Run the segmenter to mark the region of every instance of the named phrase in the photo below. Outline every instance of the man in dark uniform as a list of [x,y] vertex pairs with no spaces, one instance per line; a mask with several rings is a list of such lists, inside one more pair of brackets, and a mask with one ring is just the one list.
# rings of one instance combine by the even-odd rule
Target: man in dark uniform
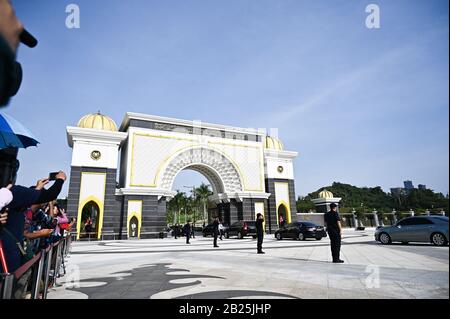
[[218,217],[215,217],[214,220],[213,224],[212,228],[213,227],[214,245],[215,248],[218,248],[217,241],[219,233],[219,221]]
[[187,224],[184,225],[183,230],[186,237],[186,244],[190,244],[191,230],[191,225],[189,220],[187,223]]
[[341,219],[337,210],[337,205],[333,203],[330,206],[330,211],[324,214],[324,218],[327,229],[328,234],[331,242],[331,248],[333,263],[344,263],[344,261],[340,259],[340,254],[341,240],[342,230]]
[[264,225],[263,227],[264,218],[262,214],[258,213],[257,216],[256,223],[257,243],[257,253],[260,254],[264,254],[266,253],[262,251],[262,247],[264,235]]
[[174,227],[173,232],[175,239],[178,239],[179,234],[180,230],[179,224],[177,222]]

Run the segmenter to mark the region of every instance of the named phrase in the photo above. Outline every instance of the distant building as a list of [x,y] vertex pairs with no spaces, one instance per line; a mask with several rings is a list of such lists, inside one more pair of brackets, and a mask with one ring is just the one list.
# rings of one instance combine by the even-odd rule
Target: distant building
[[418,187],[418,189],[424,190],[428,189],[425,187],[427,186],[423,184],[419,184]]
[[406,190],[410,190],[414,189],[414,187],[412,181],[408,180],[406,181],[404,181],[404,187]]
[[338,205],[338,212],[339,210],[339,204],[341,200],[342,199],[338,197],[334,197],[333,193],[325,189],[318,194],[318,198],[314,199],[312,199],[313,204],[314,203],[317,213],[325,213],[329,211],[330,211],[330,204],[333,203],[337,205]]
[[404,188],[400,187],[395,187],[397,188],[391,188],[390,190],[392,195],[395,196],[402,196],[406,195],[406,192]]

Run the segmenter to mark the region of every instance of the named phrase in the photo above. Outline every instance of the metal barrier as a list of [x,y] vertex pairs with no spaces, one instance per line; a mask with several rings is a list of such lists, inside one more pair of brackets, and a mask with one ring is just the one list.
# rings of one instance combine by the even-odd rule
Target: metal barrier
[[33,258],[24,264],[13,273],[0,273],[0,299],[19,299],[24,297],[24,294],[29,295],[31,299],[46,299],[48,291],[49,285],[56,285],[57,278],[66,273],[65,264],[65,259],[69,256],[71,245],[71,235],[70,233],[59,241],[50,245],[36,254]]

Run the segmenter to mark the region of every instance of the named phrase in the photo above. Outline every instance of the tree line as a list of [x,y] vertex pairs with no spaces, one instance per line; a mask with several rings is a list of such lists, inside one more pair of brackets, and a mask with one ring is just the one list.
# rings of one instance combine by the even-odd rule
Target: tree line
[[208,223],[208,197],[213,194],[209,185],[203,183],[198,187],[194,187],[191,191],[189,195],[176,189],[176,195],[167,203],[167,223],[173,225],[177,223],[183,224],[190,220],[195,223],[200,221],[203,222]]
[[386,213],[390,212],[394,209],[399,212],[412,210],[418,213],[422,213],[429,209],[432,212],[439,212],[443,209],[448,215],[449,209],[449,196],[441,193],[437,193],[429,189],[413,189],[403,194],[396,195],[384,192],[380,186],[372,187],[358,187],[348,184],[335,182],[330,186],[322,187],[316,191],[308,194],[306,197],[299,196],[297,202],[297,211],[303,213],[314,209],[314,205],[311,200],[317,198],[319,193],[325,189],[331,191],[335,197],[341,197],[340,208],[340,212],[349,212],[354,209],[358,212],[362,211],[368,212],[374,209],[381,213]]

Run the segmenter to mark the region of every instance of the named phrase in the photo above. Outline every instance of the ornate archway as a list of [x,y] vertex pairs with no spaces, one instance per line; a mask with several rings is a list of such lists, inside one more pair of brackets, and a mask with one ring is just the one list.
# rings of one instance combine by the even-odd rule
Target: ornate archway
[[96,201],[90,199],[83,207],[81,211],[81,216],[79,217],[81,222],[80,228],[78,234],[82,232],[87,234],[92,233],[98,234],[99,231],[100,217],[101,212],[100,207]]
[[212,185],[213,190],[215,194],[226,193],[234,193],[242,191],[242,181],[237,168],[226,156],[211,148],[198,147],[182,151],[175,155],[165,167],[160,182],[161,188],[171,190],[174,181],[179,172],[185,169],[192,169],[204,175]]

